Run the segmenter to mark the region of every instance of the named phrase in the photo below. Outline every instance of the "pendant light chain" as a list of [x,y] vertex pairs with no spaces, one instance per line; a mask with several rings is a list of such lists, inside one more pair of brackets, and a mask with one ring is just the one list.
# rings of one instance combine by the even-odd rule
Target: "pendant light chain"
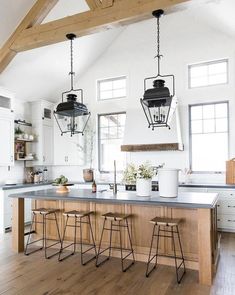
[[158,60],[158,75],[160,75],[160,60],[162,56],[160,53],[160,16],[158,16],[157,19],[157,56],[156,56]]
[[71,62],[70,67],[71,65],[71,70],[69,74],[71,75],[71,90],[74,90],[74,78],[75,72],[73,70],[73,39],[71,39],[70,42],[71,56],[70,54],[71,60]]

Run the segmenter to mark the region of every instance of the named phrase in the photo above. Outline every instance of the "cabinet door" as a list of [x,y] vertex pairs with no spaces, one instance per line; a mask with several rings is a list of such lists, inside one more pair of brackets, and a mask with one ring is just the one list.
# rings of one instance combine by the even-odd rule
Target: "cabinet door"
[[84,150],[84,136],[81,135],[81,134],[77,134],[73,136],[68,138],[68,148],[67,159],[68,165],[84,165],[84,159],[85,155]]
[[72,165],[84,165],[84,159],[85,155],[84,150],[84,136],[80,135],[81,134],[73,135],[72,138],[69,134],[65,134],[61,136],[61,134],[57,125],[55,125],[54,136],[54,144],[55,142],[54,151],[54,164],[57,165],[63,165],[61,166],[67,165],[71,166]]
[[43,164],[48,165],[52,165],[53,163],[53,152],[54,148],[53,141],[54,143],[53,136],[53,126],[48,126],[50,125],[43,124]]
[[54,133],[54,165],[67,165],[67,155],[68,151],[67,140],[67,136],[65,135],[61,136],[60,130],[59,129],[56,123],[55,122]]
[[14,164],[14,126],[13,115],[6,116],[2,116],[0,112],[0,145],[1,149],[0,156],[0,166],[10,166]]

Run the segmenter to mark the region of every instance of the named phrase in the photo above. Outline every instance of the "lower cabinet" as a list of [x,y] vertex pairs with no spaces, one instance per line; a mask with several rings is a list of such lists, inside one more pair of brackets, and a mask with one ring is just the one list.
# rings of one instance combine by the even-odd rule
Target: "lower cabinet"
[[[30,191],[35,191],[44,189],[51,188],[51,185],[41,185],[43,186],[31,187],[15,189],[1,190],[0,191],[0,233],[4,233],[7,231],[11,230],[12,224],[12,215],[13,203],[13,199],[8,196],[12,194],[22,193]],[[31,221],[31,211],[32,203],[31,199],[25,199],[25,224],[30,223]]]
[[235,189],[230,189],[222,188],[224,189],[212,188],[196,188],[184,187],[180,187],[179,190],[181,192],[203,192],[214,193],[218,193],[219,199],[217,205],[217,227],[219,231],[222,231],[235,232]]

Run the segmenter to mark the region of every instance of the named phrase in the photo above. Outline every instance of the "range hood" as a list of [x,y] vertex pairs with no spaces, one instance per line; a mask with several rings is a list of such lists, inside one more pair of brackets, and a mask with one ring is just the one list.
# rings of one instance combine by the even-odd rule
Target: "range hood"
[[182,151],[183,149],[182,137],[180,125],[180,118],[178,106],[176,109],[174,114],[170,125],[171,129],[165,127],[159,128],[154,131],[146,126],[146,119],[143,113],[141,108],[136,108],[128,109],[126,116],[126,120],[123,144],[121,147],[122,151],[130,152],[151,151]]

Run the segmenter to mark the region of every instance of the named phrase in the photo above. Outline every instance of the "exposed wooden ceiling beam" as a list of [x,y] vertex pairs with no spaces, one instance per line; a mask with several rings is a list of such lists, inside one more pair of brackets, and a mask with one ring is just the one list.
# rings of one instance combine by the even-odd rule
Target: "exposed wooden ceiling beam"
[[100,0],[86,0],[88,7],[89,5],[90,10],[94,10],[101,6],[102,2],[101,4]]
[[16,39],[19,37],[23,30],[27,29],[37,24],[40,24],[50,11],[55,5],[58,1],[59,0],[37,0],[37,1],[30,10],[25,17],[18,26],[14,32],[6,42],[2,48],[0,50],[0,71],[1,73],[14,57],[17,53],[11,48]]
[[164,9],[187,2],[195,2],[198,0],[122,0],[114,1],[112,6],[105,9],[98,9],[85,12],[70,16],[44,24],[35,26],[24,30],[11,46],[11,50],[18,52],[56,43],[66,40],[65,34],[72,32],[79,36],[89,35],[103,30],[107,30],[113,27],[118,27],[139,21],[151,18],[152,16],[151,12],[156,9],[160,8]]

